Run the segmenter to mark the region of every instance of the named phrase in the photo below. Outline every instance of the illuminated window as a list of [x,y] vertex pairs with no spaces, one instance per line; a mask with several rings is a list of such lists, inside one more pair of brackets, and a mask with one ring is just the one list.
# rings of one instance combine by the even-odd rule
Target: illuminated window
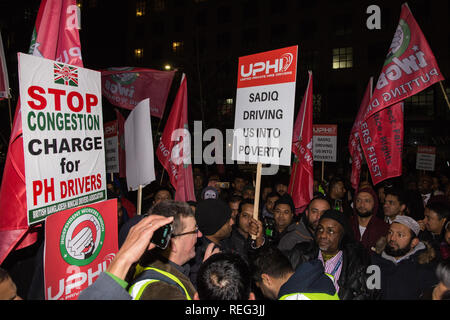
[[146,1],[138,1],[136,4],[136,16],[139,17],[144,16],[145,14],[146,5]]
[[352,68],[353,66],[353,49],[352,47],[348,47],[346,48],[334,48],[333,51],[333,60],[332,67],[333,69],[337,69]]
[[135,58],[137,59],[141,59],[143,58],[144,50],[143,48],[138,48],[134,50]]
[[183,42],[181,41],[175,41],[173,42],[172,43],[172,52],[174,53],[178,53],[182,52],[183,48]]

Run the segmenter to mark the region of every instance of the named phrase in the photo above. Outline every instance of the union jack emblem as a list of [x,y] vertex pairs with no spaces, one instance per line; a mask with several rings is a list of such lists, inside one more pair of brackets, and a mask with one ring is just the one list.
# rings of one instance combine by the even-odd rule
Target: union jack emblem
[[54,80],[56,84],[60,84],[78,87],[78,68],[76,67],[66,65],[58,63],[54,63]]

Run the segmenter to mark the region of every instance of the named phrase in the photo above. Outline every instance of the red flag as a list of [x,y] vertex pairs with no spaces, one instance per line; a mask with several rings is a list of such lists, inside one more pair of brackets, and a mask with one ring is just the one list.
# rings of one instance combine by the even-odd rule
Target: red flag
[[126,178],[126,164],[125,143],[125,136],[124,132],[125,128],[125,119],[119,110],[115,109],[117,110],[115,110],[118,122],[118,129],[119,151],[119,177],[122,178]]
[[372,179],[373,184],[375,185],[389,178],[400,176],[402,173],[402,156],[404,129],[403,122],[403,103],[398,103],[382,110],[361,123],[359,130],[359,138]]
[[361,148],[359,136],[358,132],[360,127],[369,102],[372,95],[373,79],[371,76],[366,90],[352,129],[349,140],[349,150],[352,161],[351,184],[354,190],[357,191],[359,184],[361,168],[363,157],[363,152]]
[[0,100],[4,99],[9,97],[9,83],[7,69],[2,38],[0,33]]
[[[37,238],[36,233],[28,226],[26,204],[25,176],[21,114],[20,109],[20,102],[16,108],[14,119],[3,176],[0,192],[0,264],[10,252],[33,244]],[[81,49],[78,28],[78,8],[75,0],[42,0],[37,17],[30,48],[31,54],[55,60],[74,65],[82,66]]]
[[175,200],[182,201],[195,201],[194,187],[193,180],[190,150],[190,134],[188,130],[187,101],[187,80],[183,73],[182,81],[170,113],[156,152],[158,159],[169,174],[170,182],[176,191]]
[[434,56],[429,45],[420,28],[413,16],[407,4],[403,4],[399,23],[381,73],[366,113],[363,119],[367,119],[384,108],[399,102],[427,88],[437,82],[444,80]]
[[294,126],[293,134],[292,151],[295,154],[293,167],[288,190],[294,201],[297,214],[303,212],[313,197],[313,155],[312,150],[313,128],[313,91],[312,72],[309,70],[309,79],[306,91],[302,101],[301,107],[296,119]]
[[119,107],[131,110],[141,101],[150,98],[150,110],[151,116],[162,118],[163,116],[167,98],[170,90],[175,71],[164,71],[140,68],[110,68],[107,70],[102,71],[102,94],[108,99],[110,103]]

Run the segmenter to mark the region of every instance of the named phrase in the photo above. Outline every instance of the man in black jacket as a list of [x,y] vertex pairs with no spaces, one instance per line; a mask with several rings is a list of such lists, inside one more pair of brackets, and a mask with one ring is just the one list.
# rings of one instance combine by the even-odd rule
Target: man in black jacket
[[435,255],[429,251],[434,251],[431,247],[427,247],[418,237],[420,226],[415,220],[407,216],[397,216],[391,225],[387,237],[387,244],[381,255],[375,254],[372,257],[372,263],[380,268],[381,274],[381,285],[382,299],[389,300],[408,300],[419,299],[424,290],[438,283],[435,273],[436,262],[430,258]]
[[291,262],[292,266],[296,268],[304,262],[316,259],[321,260],[324,265],[325,271],[333,275],[335,279],[335,285],[338,290],[338,295],[341,300],[364,300],[377,299],[379,292],[375,289],[369,289],[367,284],[370,274],[367,273],[367,267],[369,266],[370,258],[362,245],[354,240],[347,219],[343,213],[335,210],[327,210],[321,217],[315,235],[315,241],[309,242],[299,243],[291,250],[284,252]]
[[[233,225],[231,235],[231,250],[239,255],[248,263],[248,255],[250,251],[260,247],[265,244],[265,238],[263,234],[263,226],[261,220],[255,220],[253,217],[254,204],[252,200],[244,199],[239,206],[239,213],[236,217],[236,223]],[[256,239],[254,241],[251,235],[255,235]]]

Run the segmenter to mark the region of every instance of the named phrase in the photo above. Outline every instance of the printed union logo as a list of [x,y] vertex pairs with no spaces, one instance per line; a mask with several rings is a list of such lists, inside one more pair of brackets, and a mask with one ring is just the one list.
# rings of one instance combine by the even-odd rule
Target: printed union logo
[[54,66],[54,80],[56,84],[68,85],[71,86],[78,87],[78,68],[76,67],[71,66],[59,63],[55,63]]
[[276,74],[286,72],[289,68],[294,60],[294,54],[287,52],[289,53],[285,53],[278,58],[274,60],[269,60],[261,61],[249,64],[248,66],[243,64],[241,65],[240,76],[243,78],[255,77],[262,73],[266,75],[272,74]]
[[72,214],[65,224],[62,231],[60,239],[60,251],[64,260],[71,265],[84,266],[92,262],[100,252],[104,242],[105,232],[104,220],[98,211],[90,207],[86,207],[79,210]]
[[282,55],[280,59],[284,62],[280,63],[282,65],[281,70],[281,71],[286,72],[289,68],[293,61],[294,57],[292,53],[286,53]]
[[[136,81],[136,80],[139,76],[139,73],[135,72],[133,72],[134,67],[124,67],[120,68],[108,68],[108,70],[115,71],[123,71],[123,73],[115,74],[111,75],[112,80],[123,85],[129,85]],[[130,71],[126,74],[125,71]]]
[[395,33],[389,50],[386,59],[384,66],[388,65],[394,57],[398,57],[402,56],[407,49],[410,43],[411,37],[410,30],[408,24],[402,19],[401,19]]

